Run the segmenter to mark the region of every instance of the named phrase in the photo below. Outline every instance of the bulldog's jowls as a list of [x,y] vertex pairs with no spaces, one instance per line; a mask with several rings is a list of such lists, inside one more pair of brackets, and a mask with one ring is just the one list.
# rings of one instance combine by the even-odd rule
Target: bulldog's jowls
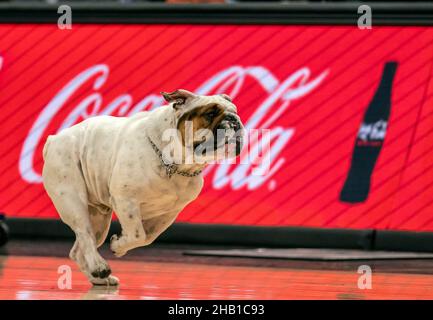
[[61,218],[75,232],[76,240],[70,255],[93,284],[116,285],[119,279],[111,275],[110,267],[96,249],[105,242],[114,210],[122,227],[121,235],[112,235],[110,248],[118,258],[134,248],[148,245],[173,223],[180,211],[200,193],[203,183],[201,171],[208,162],[238,155],[241,151],[243,126],[237,114],[236,108],[227,95],[199,96],[185,90],[178,90],[172,93],[162,93],[169,104],[148,112],[142,112],[127,118],[104,116],[93,117],[49,137],[44,147],[43,183]]

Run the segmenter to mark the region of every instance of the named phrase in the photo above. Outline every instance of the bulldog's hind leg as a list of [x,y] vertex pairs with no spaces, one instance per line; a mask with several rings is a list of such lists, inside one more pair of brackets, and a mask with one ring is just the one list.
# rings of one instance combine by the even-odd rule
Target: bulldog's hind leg
[[[93,233],[96,241],[96,245],[98,248],[104,243],[106,238],[109,231],[110,226],[112,218],[112,209],[104,206],[89,206],[89,215]],[[106,278],[100,278],[92,276],[91,274],[87,272],[87,275],[91,283],[95,285],[107,285],[114,286],[119,284],[119,279],[111,274]],[[80,258],[80,255],[76,258],[83,260],[82,253]],[[86,269],[82,272],[86,273]]]
[[106,261],[101,257],[97,251],[97,242],[93,230],[89,212],[88,199],[88,190],[82,172],[80,160],[76,158],[77,149],[76,137],[72,135],[61,135],[49,139],[44,148],[44,159],[45,161],[42,174],[44,186],[59,214],[63,222],[65,223],[72,229],[76,236],[76,243],[71,251],[70,256],[78,263],[80,268],[89,278],[93,282],[97,279],[107,279],[111,271]]
[[56,207],[63,221],[71,227],[76,236],[76,243],[71,251],[70,256],[76,261],[80,268],[89,278],[92,283],[95,283],[95,279],[105,279],[110,275],[111,271],[107,263],[100,255],[97,250],[97,243],[91,225],[87,204],[80,203],[78,198],[70,197],[66,200],[56,201]]
[[112,218],[112,211],[109,207],[95,206],[89,206],[90,221],[95,238],[98,249],[104,242],[108,234]]
[[64,167],[51,167],[46,163],[44,170],[45,173],[51,172],[44,177],[44,185],[52,200],[63,222],[67,224],[72,229],[76,236],[76,242],[70,254],[71,258],[78,263],[80,268],[88,277],[93,284],[95,279],[105,279],[110,275],[111,271],[106,261],[101,257],[97,251],[97,242],[92,227],[87,200],[87,189],[83,178],[79,169],[75,170],[65,171]]

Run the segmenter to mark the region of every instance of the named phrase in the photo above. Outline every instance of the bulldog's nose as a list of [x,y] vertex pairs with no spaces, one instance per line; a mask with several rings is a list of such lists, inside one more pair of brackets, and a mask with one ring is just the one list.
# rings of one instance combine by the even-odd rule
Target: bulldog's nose
[[234,130],[237,131],[241,129],[241,124],[239,120],[235,115],[231,114],[227,114],[226,116],[225,114],[224,120],[230,122],[232,125]]

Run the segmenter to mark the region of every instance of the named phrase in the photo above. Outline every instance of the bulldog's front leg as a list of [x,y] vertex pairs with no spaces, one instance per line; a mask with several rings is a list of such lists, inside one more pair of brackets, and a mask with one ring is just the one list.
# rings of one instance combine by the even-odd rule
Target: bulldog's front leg
[[120,236],[114,234],[111,238],[111,242],[110,247],[116,257],[120,257],[126,254],[130,250],[138,246],[146,240],[146,233],[143,227],[141,218],[140,205],[138,202],[128,199],[123,198],[121,199],[116,199],[114,209],[121,225],[122,231]]

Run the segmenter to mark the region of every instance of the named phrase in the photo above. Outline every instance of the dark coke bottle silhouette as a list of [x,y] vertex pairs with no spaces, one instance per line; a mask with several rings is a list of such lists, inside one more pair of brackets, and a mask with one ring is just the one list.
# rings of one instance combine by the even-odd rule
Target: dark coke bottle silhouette
[[378,157],[382,148],[386,133],[391,106],[391,98],[392,84],[397,66],[397,62],[386,62],[379,86],[373,98],[368,107],[361,125],[358,132],[353,153],[351,164],[346,180],[340,194],[340,200],[344,202],[353,203],[364,202],[367,198],[369,193],[371,177]]

